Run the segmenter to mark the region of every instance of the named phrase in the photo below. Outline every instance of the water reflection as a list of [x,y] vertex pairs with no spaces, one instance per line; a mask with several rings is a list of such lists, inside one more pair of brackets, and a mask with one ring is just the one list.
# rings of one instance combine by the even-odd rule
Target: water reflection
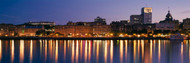
[[11,44],[10,42],[11,46],[11,63],[15,62],[14,61],[14,40],[11,40]]
[[144,60],[144,40],[141,40],[141,51],[142,55],[141,53],[142,57],[142,60]]
[[179,41],[165,40],[0,40],[0,62],[3,63],[119,63],[117,62],[123,63],[127,62],[128,63],[179,63],[189,63],[190,57],[190,40]]
[[23,63],[24,59],[24,40],[20,40],[20,63]]
[[0,39],[0,62],[2,58],[2,41]]
[[158,63],[160,63],[160,59],[161,51],[161,43],[159,39],[158,44]]
[[97,46],[96,51],[97,49],[96,54],[96,61],[99,62],[99,41],[95,42],[97,43]]
[[137,52],[135,51],[137,50],[136,45],[136,40],[134,40],[133,43],[133,51],[134,63],[138,63],[135,61],[137,60],[136,55]]
[[33,40],[31,40],[30,43],[30,63],[32,63],[33,53]]
[[84,52],[85,56],[84,55],[85,59],[84,57],[85,60],[85,63],[87,63],[87,39],[85,42],[85,54]]
[[55,55],[55,63],[57,63],[58,59],[58,40],[56,40],[56,44]]
[[107,51],[108,53],[107,48],[107,41],[105,41],[104,45],[105,43],[104,52],[104,60],[105,62],[103,63],[107,63]]
[[75,48],[74,44],[74,40],[73,39],[72,46],[72,55],[71,59],[72,63],[74,63],[74,51],[75,53],[74,46]]
[[76,63],[78,63],[79,52],[78,48],[79,50],[78,46],[79,48],[78,40],[75,42],[77,42],[76,47]]
[[88,57],[89,55],[88,60],[89,62],[87,63],[90,63],[91,55],[91,41],[89,39],[89,45],[88,50],[89,48],[88,53]]
[[111,40],[110,51],[110,63],[113,63],[113,40]]
[[123,63],[123,40],[120,40],[120,63]]
[[181,63],[183,63],[183,42],[181,42]]

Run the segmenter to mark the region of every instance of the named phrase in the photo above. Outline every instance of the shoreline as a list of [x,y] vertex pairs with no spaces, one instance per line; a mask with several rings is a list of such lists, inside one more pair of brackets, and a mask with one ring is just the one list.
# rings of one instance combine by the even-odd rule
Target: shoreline
[[62,40],[152,40],[150,39],[156,40],[154,39],[159,40],[159,39],[164,40],[171,40],[169,38],[155,37],[0,37],[0,39],[6,40],[7,39],[19,39],[30,40],[34,39],[33,40],[45,39],[49,39]]

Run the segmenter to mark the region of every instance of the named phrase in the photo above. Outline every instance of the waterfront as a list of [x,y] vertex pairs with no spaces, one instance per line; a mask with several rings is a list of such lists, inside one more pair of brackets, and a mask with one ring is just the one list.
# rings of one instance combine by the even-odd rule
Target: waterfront
[[190,57],[190,40],[183,40],[179,41],[173,40],[0,40],[0,62],[3,63],[54,63],[127,63],[177,63],[189,63]]

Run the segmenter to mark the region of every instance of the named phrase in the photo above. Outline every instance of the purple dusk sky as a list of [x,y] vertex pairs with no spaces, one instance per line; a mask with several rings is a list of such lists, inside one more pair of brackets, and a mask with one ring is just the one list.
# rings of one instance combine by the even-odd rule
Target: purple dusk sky
[[111,21],[128,20],[130,19],[130,15],[135,14],[140,14],[141,12],[141,8],[147,5],[148,7],[152,7],[153,9],[153,23],[155,22],[159,22],[159,21],[164,19],[168,11],[168,7],[170,7],[171,13],[175,20],[176,19],[177,19],[181,21],[186,18],[189,17],[190,17],[190,7],[189,9],[190,3],[189,5],[190,0],[0,0],[0,23],[7,23],[20,24],[31,21],[53,21],[57,23],[55,24],[63,25],[67,23],[69,21],[77,22],[78,21],[92,21],[98,16],[105,18],[106,18],[108,24],[110,24]]

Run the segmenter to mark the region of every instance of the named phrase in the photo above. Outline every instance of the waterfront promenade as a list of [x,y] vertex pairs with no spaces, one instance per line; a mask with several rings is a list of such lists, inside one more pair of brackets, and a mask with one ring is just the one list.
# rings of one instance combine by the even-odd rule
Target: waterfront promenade
[[141,40],[141,39],[145,40],[149,40],[154,39],[155,40],[156,39],[160,39],[169,40],[169,38],[157,37],[0,37],[0,39],[26,39],[24,40],[37,39],[35,40],[40,39],[51,39],[64,40],[77,40],[75,39],[80,40],[127,40],[125,39],[130,40]]

